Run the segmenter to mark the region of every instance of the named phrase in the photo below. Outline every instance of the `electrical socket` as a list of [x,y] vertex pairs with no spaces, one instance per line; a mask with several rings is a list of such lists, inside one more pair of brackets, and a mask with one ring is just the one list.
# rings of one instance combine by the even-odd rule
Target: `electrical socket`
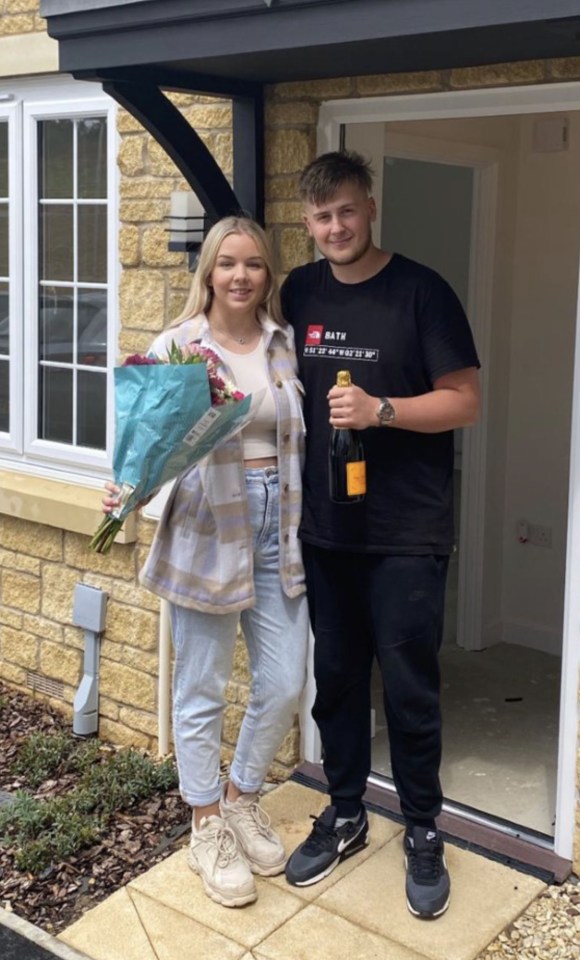
[[530,523],[528,526],[528,542],[531,544],[543,547],[552,548],[552,528],[544,525]]

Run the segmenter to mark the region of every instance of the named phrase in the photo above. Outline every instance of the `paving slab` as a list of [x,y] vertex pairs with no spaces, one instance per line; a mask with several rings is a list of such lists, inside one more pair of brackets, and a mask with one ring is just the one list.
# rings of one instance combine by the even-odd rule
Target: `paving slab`
[[[95,960],[182,960],[192,955],[192,946],[195,946],[195,956],[204,960],[241,960],[247,948],[203,925],[127,887],[91,911],[60,935],[78,946],[83,945]],[[113,897],[117,898],[115,904],[109,905]]]
[[[192,955],[192,945],[195,945],[195,957],[200,958],[220,958],[220,960],[239,960],[246,951],[245,947],[205,926],[133,890],[129,892],[143,925],[154,948],[158,960],[182,960]],[[234,922],[230,927],[232,938],[236,938],[236,927]]]
[[316,901],[318,905],[386,938],[391,939],[432,960],[472,960],[512,921],[517,917],[546,886],[544,882],[474,853],[446,844],[446,856],[451,877],[452,891],[450,907],[444,915],[434,920],[421,920],[412,916],[406,908],[404,862],[401,838],[397,837],[385,845],[365,862],[357,866]]
[[343,957],[352,960],[415,960],[426,960],[425,956],[352,923],[344,918],[321,908],[315,904],[310,904],[253,950],[256,960],[338,960]]
[[127,888],[124,886],[83,916],[59,935],[59,939],[71,946],[86,953],[94,960],[157,960],[155,950],[151,943]]
[[184,848],[129,884],[130,889],[141,893],[228,937],[232,936],[247,949],[255,946],[302,908],[302,901],[291,893],[289,887],[281,888],[263,878],[257,877],[258,901],[242,908],[228,909],[210,900],[205,893],[200,878],[189,869],[186,859],[187,852]]

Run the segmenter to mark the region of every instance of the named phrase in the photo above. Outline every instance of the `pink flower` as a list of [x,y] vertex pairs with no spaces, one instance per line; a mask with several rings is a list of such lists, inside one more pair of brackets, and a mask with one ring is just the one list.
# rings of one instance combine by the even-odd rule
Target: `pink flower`
[[137,365],[156,365],[160,362],[156,359],[138,354],[134,354],[127,357],[123,363],[122,366]]
[[217,354],[209,348],[206,348],[195,342],[191,342],[183,347],[182,351],[186,357],[190,356],[191,357],[198,356],[210,366],[215,368],[219,367],[221,361]]

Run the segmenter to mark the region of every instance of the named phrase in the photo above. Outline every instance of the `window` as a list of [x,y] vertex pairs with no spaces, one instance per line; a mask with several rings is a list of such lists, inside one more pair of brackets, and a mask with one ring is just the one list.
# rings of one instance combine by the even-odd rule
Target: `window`
[[59,77],[41,82],[0,83],[0,461],[30,472],[96,475],[109,465],[112,436],[111,380],[116,328],[116,207],[114,103],[95,86]]

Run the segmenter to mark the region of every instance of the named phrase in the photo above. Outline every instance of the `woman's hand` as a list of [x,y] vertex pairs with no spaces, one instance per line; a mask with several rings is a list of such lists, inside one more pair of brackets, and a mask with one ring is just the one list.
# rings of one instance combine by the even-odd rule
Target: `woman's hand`
[[102,510],[105,514],[109,514],[119,503],[120,488],[110,481],[105,483],[105,488],[109,493],[109,495],[104,496],[102,502]]
[[[105,489],[111,494],[102,498],[102,510],[105,514],[109,514],[120,504],[120,488],[112,482],[110,481],[105,483]],[[146,505],[154,498],[152,497],[156,494],[152,493],[140,501],[135,508],[136,512]]]

